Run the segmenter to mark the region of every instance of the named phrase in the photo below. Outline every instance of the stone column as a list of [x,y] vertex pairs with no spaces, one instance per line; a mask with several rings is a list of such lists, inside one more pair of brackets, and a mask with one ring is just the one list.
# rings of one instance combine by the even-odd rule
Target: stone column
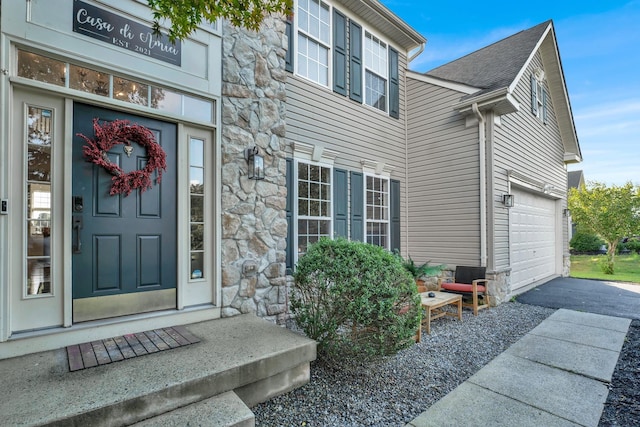
[[[286,212],[285,110],[286,106],[284,58],[286,50],[285,24],[282,18],[274,16],[266,18],[259,32],[237,28],[226,22],[223,26],[222,115],[222,317],[252,312],[275,321],[282,320],[287,312],[285,269],[285,254],[287,229]],[[257,181],[247,179],[247,164],[243,151],[256,145],[265,161],[265,179]]]

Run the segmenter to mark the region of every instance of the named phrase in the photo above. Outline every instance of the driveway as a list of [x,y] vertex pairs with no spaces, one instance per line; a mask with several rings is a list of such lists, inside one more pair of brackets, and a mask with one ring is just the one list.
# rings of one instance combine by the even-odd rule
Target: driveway
[[579,311],[633,319],[640,319],[640,284],[569,278],[556,278],[527,292],[516,297],[517,302],[533,305],[555,308],[564,308]]

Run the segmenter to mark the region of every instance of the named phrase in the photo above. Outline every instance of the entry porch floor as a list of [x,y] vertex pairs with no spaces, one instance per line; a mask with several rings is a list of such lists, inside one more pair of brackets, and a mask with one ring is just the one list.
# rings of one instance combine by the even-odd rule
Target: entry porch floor
[[[253,418],[248,408],[309,381],[310,362],[316,358],[316,342],[250,314],[187,325],[185,329],[201,341],[195,343],[124,360],[70,372],[67,350],[63,348],[0,361],[0,410],[3,425],[53,425],[114,426],[131,425],[146,419],[149,425],[185,425],[196,417],[205,425],[253,425]],[[248,414],[242,422],[223,420],[225,413]]]

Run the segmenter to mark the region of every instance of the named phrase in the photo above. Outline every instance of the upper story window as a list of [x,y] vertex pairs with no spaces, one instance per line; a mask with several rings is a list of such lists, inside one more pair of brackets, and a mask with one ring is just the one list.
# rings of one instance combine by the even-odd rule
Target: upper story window
[[388,60],[387,45],[369,32],[365,32],[365,48],[364,52],[365,66],[365,103],[382,111],[387,111],[387,86]]
[[537,68],[531,75],[531,108],[534,115],[545,123],[547,123],[548,110],[547,93],[544,84],[544,72],[539,68]]
[[286,21],[286,33],[289,43],[285,59],[285,69],[325,87],[358,103],[369,105],[388,114],[394,118],[399,118],[400,113],[399,102],[400,83],[399,72],[399,53],[385,39],[384,34],[377,35],[365,28],[355,19],[322,0],[298,0],[296,5],[295,22],[291,20]]
[[322,1],[312,0],[300,0],[298,3],[298,15],[297,60],[298,64],[297,68],[298,74],[324,86],[329,86],[329,55],[331,43],[330,31],[331,25],[330,16],[330,6]]

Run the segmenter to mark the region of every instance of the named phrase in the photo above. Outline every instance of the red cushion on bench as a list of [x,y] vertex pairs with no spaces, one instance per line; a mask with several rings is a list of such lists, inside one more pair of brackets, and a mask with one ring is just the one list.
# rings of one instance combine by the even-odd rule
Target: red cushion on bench
[[[452,291],[463,292],[467,292],[471,293],[473,290],[472,284],[452,283],[442,283],[441,288]],[[486,289],[484,285],[477,285],[477,292],[485,292]]]

